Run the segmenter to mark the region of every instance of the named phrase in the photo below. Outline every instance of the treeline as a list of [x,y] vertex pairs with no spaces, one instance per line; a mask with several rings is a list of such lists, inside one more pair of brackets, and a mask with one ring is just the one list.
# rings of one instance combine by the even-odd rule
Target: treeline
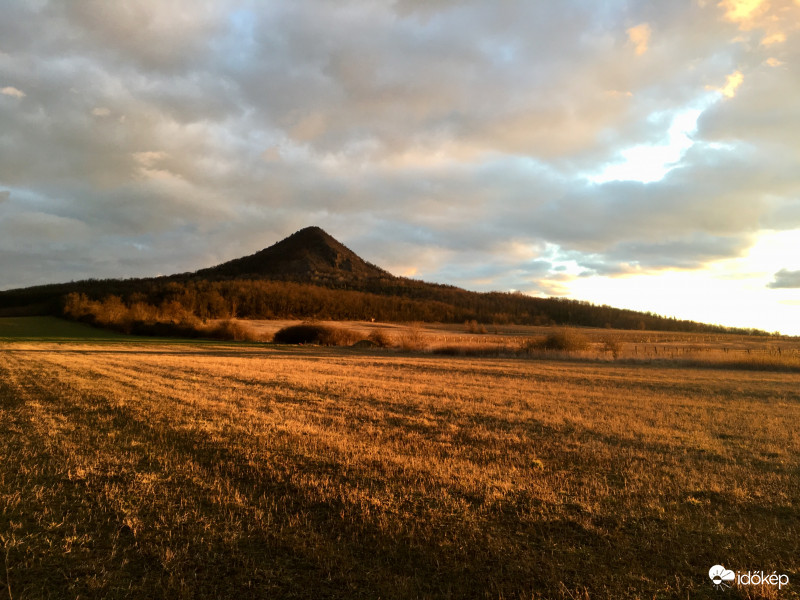
[[249,330],[232,320],[208,322],[198,317],[176,302],[165,302],[158,306],[139,301],[125,303],[119,296],[111,295],[99,300],[93,300],[81,293],[71,292],[64,299],[62,313],[65,317],[92,325],[128,334],[171,337],[175,336],[193,338],[203,337],[230,340],[248,340],[253,338]]
[[[151,279],[136,281],[136,286],[124,281],[92,282],[72,285],[74,292],[61,298],[60,310],[72,318],[76,318],[76,306],[83,306],[83,320],[91,320],[90,314],[116,314],[124,311],[130,323],[185,322],[193,320],[241,318],[250,319],[289,319],[411,321],[459,323],[472,320],[487,324],[567,325],[609,328],[718,333],[764,334],[758,331],[720,327],[568,299],[536,298],[517,293],[478,293],[447,286],[414,282],[378,293],[348,289],[336,289],[295,282],[263,280],[230,280],[224,281]],[[94,321],[101,325],[102,317]]]
[[212,281],[152,283],[139,286],[136,291],[113,294],[72,293],[64,298],[63,313],[73,317],[75,303],[80,299],[80,306],[92,313],[106,315],[110,318],[124,310],[128,311],[134,320],[178,321],[189,318],[210,319],[244,318],[249,319],[278,319],[360,320],[399,321],[462,322],[473,313],[470,309],[432,300],[424,301],[394,296],[386,296],[358,291],[334,289],[299,283],[272,281]]

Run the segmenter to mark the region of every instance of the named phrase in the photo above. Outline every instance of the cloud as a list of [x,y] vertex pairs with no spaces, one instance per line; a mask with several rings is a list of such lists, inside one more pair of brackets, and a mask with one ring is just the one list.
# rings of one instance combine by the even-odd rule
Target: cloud
[[4,191],[0,191],[0,203],[7,202],[10,198],[10,191],[6,190],[2,190]]
[[782,269],[776,273],[775,272],[774,280],[766,286],[769,288],[774,289],[800,288],[800,270],[796,271],[791,271],[786,269]]
[[[15,92],[25,91],[25,102],[0,101],[0,186],[14,190],[14,201],[3,206],[21,229],[4,228],[9,254],[24,232],[39,237],[37,281],[86,274],[132,274],[197,268],[257,250],[305,225],[319,224],[372,260],[391,269],[487,289],[535,289],[541,279],[566,285],[559,257],[577,272],[616,273],[639,270],[701,269],[710,262],[741,255],[761,229],[800,227],[798,172],[800,142],[788,124],[800,121],[795,3],[608,3],[507,3],[502,10],[483,2],[356,1],[346,3],[225,1],[211,3],[142,1],[133,6],[90,0],[12,3],[0,25],[0,68]],[[631,149],[670,147],[672,124],[688,112],[699,115],[696,128],[687,129],[651,181],[589,181],[589,177],[623,161]],[[5,269],[1,288],[28,281],[22,269]],[[645,166],[624,173],[643,176]]]
[[632,242],[617,244],[604,254],[605,262],[612,264],[617,257],[625,266],[623,272],[633,263],[649,269],[665,268],[696,269],[713,260],[740,256],[753,244],[749,236],[717,236],[700,233],[696,233],[687,236],[655,242]]
[[646,23],[645,23],[629,28],[627,32],[630,42],[634,45],[636,55],[641,55],[647,52],[650,39],[652,32],[650,25]]
[[730,74],[726,77],[726,81],[724,85],[720,87],[707,86],[707,89],[717,91],[725,97],[729,99],[735,97],[736,91],[742,83],[744,78],[742,73],[739,71]]
[[767,46],[778,43],[782,43],[786,41],[787,37],[784,32],[777,32],[770,35],[764,37],[761,41],[761,45]]
[[14,87],[7,86],[0,89],[0,94],[4,95],[18,98],[22,98],[26,96],[24,92]]
[[800,3],[790,0],[724,0],[717,5],[724,10],[724,19],[737,25],[739,34],[735,39],[739,42],[756,43],[765,47],[777,44],[783,44],[800,29],[800,9]]
[[722,0],[719,4],[725,11],[725,19],[738,24],[743,29],[748,29],[754,26],[754,21],[764,13],[768,7],[768,2],[765,0]]

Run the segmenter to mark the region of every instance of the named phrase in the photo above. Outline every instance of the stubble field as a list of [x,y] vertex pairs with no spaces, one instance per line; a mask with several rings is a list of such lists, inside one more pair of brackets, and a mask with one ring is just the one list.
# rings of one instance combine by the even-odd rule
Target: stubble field
[[[450,357],[388,351],[247,344],[95,342],[5,341],[0,345],[0,595],[10,598],[543,598],[797,598],[800,578],[800,373],[542,359]],[[789,586],[742,586],[720,593],[712,588],[707,570],[717,563],[734,570],[789,574]]]

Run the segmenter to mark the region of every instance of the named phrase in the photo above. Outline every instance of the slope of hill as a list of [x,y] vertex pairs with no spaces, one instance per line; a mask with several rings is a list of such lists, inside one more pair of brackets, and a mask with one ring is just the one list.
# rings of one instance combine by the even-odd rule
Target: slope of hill
[[344,284],[386,281],[396,278],[386,271],[365,261],[319,227],[311,226],[299,231],[271,246],[252,255],[232,260],[213,267],[199,270],[194,275],[198,278],[211,280],[232,279],[264,279],[292,281],[339,287]]
[[147,321],[238,317],[259,318],[375,319],[390,321],[461,322],[475,320],[485,323],[552,324],[674,331],[760,333],[753,330],[732,329],[573,300],[554,298],[535,298],[523,294],[495,292],[481,293],[450,286],[398,277],[364,260],[318,227],[308,227],[257,253],[194,272],[155,278],[92,280],[32,287],[0,292],[0,316],[62,314],[67,307],[95,322],[112,322],[115,314],[138,315],[128,317]]

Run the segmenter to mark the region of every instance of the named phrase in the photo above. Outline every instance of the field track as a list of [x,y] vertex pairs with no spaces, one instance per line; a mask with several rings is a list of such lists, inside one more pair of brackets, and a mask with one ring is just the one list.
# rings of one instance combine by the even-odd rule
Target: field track
[[0,597],[19,598],[228,597],[289,598],[717,598],[706,577],[710,565],[789,573],[793,583],[779,593],[768,587],[729,590],[729,598],[796,598],[800,577],[800,374],[523,359],[474,359],[350,350],[249,345],[86,342],[17,342],[0,344],[0,551]]

